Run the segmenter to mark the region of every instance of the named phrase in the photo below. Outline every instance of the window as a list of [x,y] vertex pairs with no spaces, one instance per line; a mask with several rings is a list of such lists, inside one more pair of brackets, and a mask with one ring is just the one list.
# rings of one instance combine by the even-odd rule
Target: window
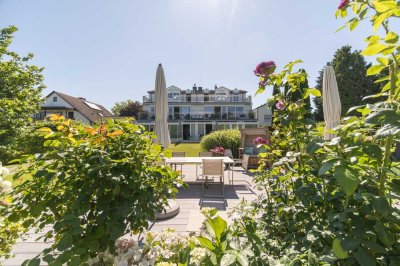
[[244,107],[242,106],[237,106],[236,109],[236,118],[239,119],[245,119]]
[[215,118],[214,107],[212,106],[206,106],[205,108],[204,106],[205,117],[209,119]]
[[68,119],[74,119],[74,112],[70,111],[68,113]]
[[272,118],[271,115],[264,115],[264,122],[266,122],[270,123]]
[[229,106],[228,109],[228,118],[231,119],[235,119],[235,106]]
[[57,102],[58,101],[58,97],[53,97],[53,102]]
[[190,107],[188,106],[182,106],[180,109],[181,120],[182,119],[190,119]]

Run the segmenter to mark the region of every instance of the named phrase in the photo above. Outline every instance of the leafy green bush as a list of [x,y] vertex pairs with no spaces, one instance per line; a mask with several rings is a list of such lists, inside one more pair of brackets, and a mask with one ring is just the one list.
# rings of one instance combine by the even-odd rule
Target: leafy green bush
[[221,130],[215,131],[205,136],[201,139],[201,148],[206,151],[208,151],[216,147],[222,147],[226,149],[231,149],[234,157],[237,158],[238,156],[238,150],[240,146],[241,138],[241,134],[239,130],[235,129],[224,129],[226,130]]
[[[400,48],[398,34],[389,30],[389,19],[400,15],[400,7],[396,1],[342,1],[343,7],[336,14],[343,17],[348,15],[346,8],[354,12],[354,16],[347,24],[352,30],[369,14],[375,29],[382,27],[383,36],[375,35],[367,38],[368,46],[361,54],[375,56],[378,63],[368,70],[368,75],[378,75],[389,69],[389,75],[379,80],[385,84],[381,92],[370,97],[382,99],[377,103],[354,107],[350,110],[359,112],[360,116],[347,116],[335,130],[337,137],[329,141],[321,140],[321,130],[305,119],[304,100],[311,94],[319,95],[315,89],[307,89],[302,98],[294,102],[282,90],[273,96],[269,103],[277,105],[277,110],[274,114],[274,129],[271,143],[270,152],[261,155],[263,160],[273,162],[270,169],[261,169],[255,179],[258,185],[265,189],[263,194],[249,206],[245,203],[238,209],[243,211],[234,227],[238,234],[248,239],[257,258],[267,257],[269,261],[277,260],[292,265],[317,265],[322,263],[340,265],[400,265],[400,163],[392,160],[391,155],[400,136],[400,56],[397,52]],[[289,86],[291,91],[298,91],[300,82],[306,78],[300,71],[293,72],[294,63],[290,63],[279,73],[260,77],[260,93],[267,87],[282,88]]]
[[88,127],[74,124],[55,114],[52,118],[56,124],[56,131],[49,128],[39,129],[46,139],[45,146],[57,148],[35,156],[29,155],[18,161],[28,165],[13,177],[25,176],[25,182],[15,188],[11,203],[6,213],[7,221],[20,221],[25,228],[42,228],[47,225],[52,225],[52,230],[45,234],[44,239],[54,238],[54,243],[49,249],[45,249],[39,256],[30,261],[30,265],[37,265],[41,259],[51,265],[68,263],[72,265],[79,265],[103,252],[115,254],[115,241],[120,237],[130,232],[138,232],[147,229],[149,222],[155,219],[155,214],[164,210],[168,198],[173,197],[177,192],[177,186],[183,183],[176,172],[172,171],[169,167],[157,165],[165,155],[160,145],[153,143],[154,134],[144,131],[143,127],[127,121],[117,120],[110,120],[105,124]]
[[[19,158],[23,155],[32,155],[37,153],[41,153],[51,148],[52,147],[45,147],[44,144],[45,140],[37,130],[43,127],[47,127],[55,129],[55,125],[53,122],[44,120],[45,121],[37,121],[33,122],[29,125],[20,128],[14,132],[13,138],[7,138],[2,141],[0,147],[0,161],[8,162],[14,159]],[[78,123],[80,122],[74,121],[72,123]]]
[[[21,227],[18,223],[15,223],[7,221],[0,215],[0,258],[6,258],[6,259],[10,257],[12,248],[16,241],[19,236],[20,231]],[[7,168],[3,167],[0,161],[0,214],[4,209],[8,207],[8,202],[5,201],[5,197],[12,191],[11,182],[3,180],[3,177],[5,177],[9,174],[9,170]]]

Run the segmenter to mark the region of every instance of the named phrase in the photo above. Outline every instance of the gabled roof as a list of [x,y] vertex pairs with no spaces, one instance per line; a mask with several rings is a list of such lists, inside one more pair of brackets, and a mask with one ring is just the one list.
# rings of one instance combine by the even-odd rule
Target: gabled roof
[[[55,93],[79,112],[91,122],[95,122],[99,120],[103,117],[108,117],[113,116],[113,114],[109,112],[106,108],[101,105],[88,101],[82,98],[78,98],[61,93],[61,92],[54,91],[49,94],[45,97],[47,98],[54,93]],[[98,108],[99,109],[93,108],[91,108],[90,105],[94,106],[93,107],[97,106]]]

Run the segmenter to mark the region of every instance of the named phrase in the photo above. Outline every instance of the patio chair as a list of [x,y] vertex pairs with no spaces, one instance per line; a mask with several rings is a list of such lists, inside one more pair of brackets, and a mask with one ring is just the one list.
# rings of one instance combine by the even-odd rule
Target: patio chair
[[[213,153],[211,152],[199,152],[199,157],[213,157]],[[196,181],[202,180],[201,176],[202,177],[203,175],[202,174],[198,174],[198,165],[196,165]],[[200,165],[201,170],[202,169],[202,165]]]
[[[204,197],[219,198],[225,198],[224,187],[224,166],[223,159],[203,159],[202,161],[203,171],[204,181],[202,187],[202,201]],[[221,190],[221,194],[208,194],[207,195],[206,190],[208,187],[208,183],[209,177],[219,177],[220,179]]]
[[[172,157],[185,157],[185,152],[172,152]],[[174,164],[170,166],[174,166],[175,170],[177,169],[177,165],[180,165],[181,170],[180,170],[182,178],[183,176],[183,164]]]

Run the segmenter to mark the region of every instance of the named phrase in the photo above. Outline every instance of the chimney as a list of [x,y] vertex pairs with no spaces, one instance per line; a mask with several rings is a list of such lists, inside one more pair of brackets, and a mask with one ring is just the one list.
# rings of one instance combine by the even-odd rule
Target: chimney
[[79,100],[86,101],[86,98],[82,97],[78,97]]

